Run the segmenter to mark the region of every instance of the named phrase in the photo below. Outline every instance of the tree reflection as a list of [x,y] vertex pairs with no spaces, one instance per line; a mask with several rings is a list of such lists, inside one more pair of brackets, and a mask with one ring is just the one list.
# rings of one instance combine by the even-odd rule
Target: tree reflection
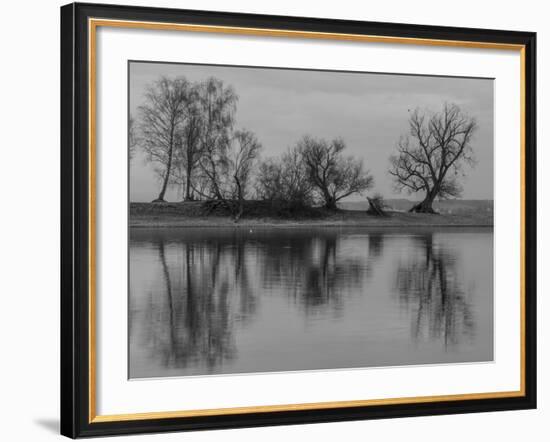
[[[161,284],[156,285],[157,291],[152,299],[159,312],[151,327],[144,327],[149,335],[146,340],[154,342],[149,348],[162,365],[169,368],[204,367],[209,372],[235,357],[236,350],[233,332],[233,322],[240,317],[245,317],[254,309],[249,305],[254,303],[250,290],[244,289],[237,293],[230,292],[231,276],[224,262],[230,258],[220,244],[213,247],[185,242],[169,244],[160,238],[156,243],[159,259]],[[239,270],[235,276],[246,289],[249,285],[245,271]],[[245,295],[243,299],[239,299],[241,294]],[[233,304],[238,304],[236,310]]]
[[382,254],[384,243],[384,235],[380,233],[373,233],[369,234],[368,249],[369,253],[369,257],[375,258],[379,258]]
[[339,251],[342,241],[342,235],[336,231],[319,231],[312,235],[306,235],[302,232],[287,232],[283,235],[275,237],[267,237],[262,241],[263,257],[261,261],[262,275],[262,283],[265,288],[282,287],[287,295],[301,306],[307,314],[322,311],[331,308],[336,312],[341,311],[343,298],[350,293],[357,293],[357,289],[362,289],[364,278],[369,276],[371,271],[370,256],[353,257],[347,256]]
[[381,234],[369,237],[368,247],[363,239],[358,255],[350,256],[342,250],[342,235],[332,231],[306,233],[302,231],[258,232],[253,234],[236,230],[228,234],[207,234],[174,239],[160,235],[148,243],[158,255],[156,279],[152,283],[153,289],[140,317],[132,315],[129,322],[142,321],[138,328],[150,358],[167,369],[190,369],[194,373],[214,372],[222,365],[236,358],[237,349],[235,331],[240,327],[246,327],[254,318],[258,309],[259,296],[283,296],[295,303],[308,315],[327,311],[337,314],[341,311],[346,296],[359,293],[371,271],[371,259],[380,256],[383,242]]
[[461,343],[465,339],[472,339],[474,332],[474,323],[471,308],[456,270],[456,256],[450,251],[441,246],[434,246],[432,233],[414,238],[420,245],[420,253],[410,255],[405,263],[399,265],[397,275],[397,290],[402,306],[412,313],[412,321],[411,334],[414,339],[421,339],[425,337],[431,340],[441,340],[445,348]]

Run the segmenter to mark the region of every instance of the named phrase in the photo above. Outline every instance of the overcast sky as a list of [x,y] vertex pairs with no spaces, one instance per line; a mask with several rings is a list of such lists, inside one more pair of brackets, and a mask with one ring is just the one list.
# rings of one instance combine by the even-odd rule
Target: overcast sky
[[[493,80],[383,74],[215,66],[132,62],[130,66],[130,112],[137,117],[137,107],[143,104],[145,88],[162,75],[172,77],[183,75],[190,81],[198,81],[214,76],[233,86],[239,97],[236,116],[236,127],[253,130],[263,145],[262,156],[269,157],[279,155],[306,134],[329,139],[341,136],[347,144],[346,154],[362,159],[375,178],[375,187],[370,193],[380,192],[385,198],[410,197],[406,194],[396,192],[388,172],[388,158],[394,152],[399,136],[408,132],[408,112],[418,107],[422,109],[440,110],[445,101],[458,104],[463,110],[476,118],[479,126],[472,144],[478,164],[472,169],[466,169],[463,199],[493,199]],[[130,201],[149,201],[157,197],[160,187],[151,165],[147,165],[141,153],[132,160],[130,172]],[[182,199],[173,191],[167,194],[168,201]]]

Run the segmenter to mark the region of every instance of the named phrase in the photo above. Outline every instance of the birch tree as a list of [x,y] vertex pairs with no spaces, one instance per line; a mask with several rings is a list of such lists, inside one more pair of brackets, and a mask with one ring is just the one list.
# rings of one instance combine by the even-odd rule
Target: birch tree
[[233,88],[224,84],[221,80],[211,77],[201,83],[198,87],[197,103],[199,111],[202,116],[199,144],[201,152],[199,163],[202,175],[208,182],[208,188],[206,197],[220,200],[224,199],[221,181],[228,168],[228,151],[230,144],[236,106],[238,98]]
[[178,131],[186,116],[186,107],[189,97],[189,83],[183,76],[172,79],[163,77],[149,86],[145,95],[145,104],[139,107],[141,143],[149,161],[156,165],[156,172],[161,180],[161,188],[158,196],[153,202],[163,202],[170,179],[173,174],[173,168],[175,149]]

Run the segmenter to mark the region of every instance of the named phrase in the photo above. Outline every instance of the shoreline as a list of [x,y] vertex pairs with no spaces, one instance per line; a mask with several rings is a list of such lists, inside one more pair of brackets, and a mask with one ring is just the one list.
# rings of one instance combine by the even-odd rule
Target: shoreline
[[429,220],[417,220],[413,221],[383,218],[377,218],[361,220],[329,220],[325,219],[315,220],[250,220],[246,219],[235,222],[229,218],[225,219],[195,219],[191,218],[165,219],[130,218],[129,228],[133,229],[162,228],[231,228],[235,229],[258,228],[345,228],[349,227],[358,228],[373,228],[380,229],[403,228],[482,228],[494,229],[493,223],[485,222],[478,220],[451,219]]
[[426,228],[480,228],[493,229],[494,225],[480,224],[424,224],[420,225],[416,224],[396,224],[384,225],[362,224],[319,224],[273,223],[243,224],[195,224],[190,223],[186,224],[130,224],[129,229],[163,229],[206,228],[210,229],[221,228],[232,228],[236,229],[245,228],[311,228],[366,228],[381,229],[404,228],[413,228],[417,229]]
[[293,213],[281,217],[277,211],[269,207],[251,206],[251,211],[237,222],[227,213],[206,214],[201,203],[150,204],[144,203],[132,203],[129,208],[129,225],[130,229],[151,228],[231,228],[237,229],[254,228],[307,228],[315,227],[336,228],[355,227],[384,229],[388,228],[449,227],[462,227],[493,228],[493,212],[479,212],[430,214],[393,211],[388,211],[386,216],[382,217],[370,214],[363,210],[348,210],[328,211],[321,208],[309,209],[309,212]]

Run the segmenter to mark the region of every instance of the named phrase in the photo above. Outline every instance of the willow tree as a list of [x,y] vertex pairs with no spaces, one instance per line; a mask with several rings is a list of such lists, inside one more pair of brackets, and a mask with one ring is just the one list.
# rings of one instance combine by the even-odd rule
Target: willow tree
[[474,164],[474,156],[471,144],[473,136],[477,128],[476,120],[462,111],[458,105],[445,103],[441,112],[433,113],[416,110],[412,113],[409,119],[409,132],[407,136],[402,136],[397,145],[397,154],[390,158],[391,166],[389,172],[394,178],[397,189],[407,191],[411,193],[424,192],[423,200],[411,208],[410,212],[434,213],[433,203],[436,198],[444,199],[461,196],[462,188],[460,181],[464,166]]
[[371,174],[364,168],[362,160],[349,156],[344,156],[345,144],[342,139],[335,139],[330,142],[322,139],[317,139],[305,136],[298,144],[305,166],[307,174],[312,186],[317,192],[325,207],[332,210],[337,209],[337,202],[344,198],[357,193],[362,193],[372,187],[374,180]]
[[139,107],[140,121],[140,142],[150,161],[157,165],[156,171],[161,179],[161,189],[157,198],[153,202],[163,202],[168,185],[173,172],[173,163],[178,130],[185,118],[189,96],[190,84],[183,76],[173,79],[162,77],[148,87],[145,97],[145,104]]

